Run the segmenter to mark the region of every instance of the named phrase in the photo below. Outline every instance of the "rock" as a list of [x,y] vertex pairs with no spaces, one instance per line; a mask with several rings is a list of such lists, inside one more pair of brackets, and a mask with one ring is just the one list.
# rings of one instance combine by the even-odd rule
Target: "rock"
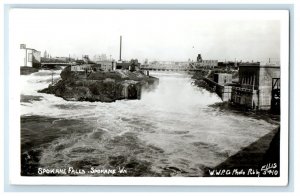
[[141,95],[142,88],[145,89],[158,85],[158,79],[156,78],[144,75],[142,72],[131,72],[127,70],[118,70],[114,72],[94,72],[86,74],[85,72],[72,72],[69,65],[61,73],[61,78],[63,79],[53,86],[49,85],[49,87],[38,92],[44,93],[53,94],[57,96],[69,101],[88,101],[113,102],[117,100],[126,99],[140,99]]

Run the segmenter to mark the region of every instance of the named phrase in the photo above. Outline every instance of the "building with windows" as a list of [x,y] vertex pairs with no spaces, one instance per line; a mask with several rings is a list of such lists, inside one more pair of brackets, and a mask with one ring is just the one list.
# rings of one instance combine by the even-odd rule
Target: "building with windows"
[[241,63],[239,67],[239,85],[232,88],[232,92],[231,101],[237,104],[242,105],[248,108],[263,110],[267,110],[271,109],[271,103],[273,98],[272,93],[274,90],[274,80],[280,81],[280,67],[274,64],[268,64],[262,65],[258,62],[256,63]]
[[41,52],[37,50],[30,48],[26,48],[26,46],[25,44],[21,44],[20,47],[23,60],[23,62],[22,66],[28,67],[32,67],[37,68],[41,66]]
[[214,82],[218,83],[218,84],[222,85],[230,83],[232,83],[232,74],[224,73],[215,73],[214,76]]
[[138,61],[137,59],[133,59],[130,61],[120,61],[116,63],[116,69],[121,69],[125,70],[136,71],[140,69],[141,65]]
[[93,70],[96,71],[112,71],[116,69],[116,63],[115,61],[103,60],[102,61],[98,61],[94,62],[97,64],[93,65]]
[[201,54],[198,54],[196,61],[197,62],[191,63],[190,64],[191,66],[197,69],[202,68],[214,68],[218,66],[218,60],[203,60]]
[[71,71],[78,72],[82,72],[91,71],[92,69],[92,65],[90,64],[77,64],[75,65],[71,65]]

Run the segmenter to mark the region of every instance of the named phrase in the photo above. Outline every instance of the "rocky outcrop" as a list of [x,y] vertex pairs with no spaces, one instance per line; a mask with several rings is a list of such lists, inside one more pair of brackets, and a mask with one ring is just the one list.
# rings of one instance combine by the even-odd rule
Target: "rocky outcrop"
[[211,72],[212,71],[206,70],[201,70],[203,71],[194,72],[192,78],[193,80],[194,78],[194,80],[193,84],[198,87],[203,88],[210,92],[214,92],[212,88],[209,85],[204,79],[209,76],[210,76]]
[[141,72],[131,72],[127,70],[119,70],[112,72],[71,72],[70,67],[66,67],[61,73],[61,80],[53,86],[51,85],[47,88],[38,92],[53,94],[66,100],[71,101],[89,101],[112,102],[117,100],[126,99],[139,99],[141,96],[142,89],[148,88],[154,86],[158,83],[158,79],[153,77],[146,76]]

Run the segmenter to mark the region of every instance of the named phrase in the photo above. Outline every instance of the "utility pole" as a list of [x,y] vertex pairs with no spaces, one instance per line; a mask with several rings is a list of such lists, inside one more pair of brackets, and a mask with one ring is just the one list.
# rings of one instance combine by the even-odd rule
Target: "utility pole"
[[52,77],[52,87],[53,85],[53,69],[51,73]]
[[122,61],[121,54],[122,56],[122,36],[120,36],[120,48],[119,61]]

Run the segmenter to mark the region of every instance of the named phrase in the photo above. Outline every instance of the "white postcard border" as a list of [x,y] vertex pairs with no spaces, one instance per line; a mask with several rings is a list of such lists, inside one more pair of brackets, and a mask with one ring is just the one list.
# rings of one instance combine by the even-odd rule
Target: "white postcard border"
[[[262,17],[270,19],[277,19],[281,21],[281,115],[280,148],[280,177],[266,177],[262,178],[254,177],[201,177],[198,178],[194,177],[28,177],[20,176],[20,121],[18,120],[20,116],[20,86],[18,85],[20,81],[20,72],[19,67],[9,67],[9,153],[10,184],[37,185],[222,185],[269,186],[286,186],[288,182],[288,157],[289,113],[289,27],[289,14],[287,10],[283,10],[237,11],[225,11],[219,10],[218,13],[225,12],[240,13],[248,12],[254,14],[255,18]],[[9,50],[9,61],[12,62],[13,56],[13,51]],[[11,34],[9,34],[9,44],[13,43]]]

